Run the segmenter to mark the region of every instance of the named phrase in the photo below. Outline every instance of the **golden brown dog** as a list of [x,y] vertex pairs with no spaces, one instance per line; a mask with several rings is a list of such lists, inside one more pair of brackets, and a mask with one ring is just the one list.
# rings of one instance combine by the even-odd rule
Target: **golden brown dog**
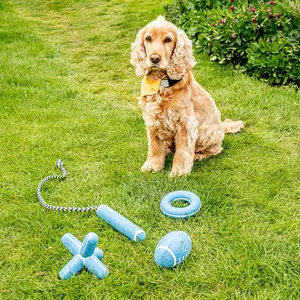
[[188,174],[192,169],[194,160],[200,160],[217,154],[222,151],[222,143],[225,133],[236,133],[244,126],[242,121],[221,120],[221,115],[209,93],[204,90],[195,80],[191,71],[196,63],[192,54],[192,44],[184,32],[162,17],[156,19],[138,32],[136,40],[132,45],[131,63],[135,68],[136,76],[143,76],[140,100],[143,116],[146,125],[148,141],[148,157],[142,167],[142,171],[156,172],[163,168],[166,156],[169,151],[174,151],[173,165],[170,176],[183,175]]

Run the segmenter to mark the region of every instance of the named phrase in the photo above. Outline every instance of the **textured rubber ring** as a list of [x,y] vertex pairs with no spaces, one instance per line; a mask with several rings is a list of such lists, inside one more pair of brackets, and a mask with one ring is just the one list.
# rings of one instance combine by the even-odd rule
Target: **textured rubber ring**
[[[201,206],[201,201],[199,197],[195,194],[191,192],[187,191],[175,191],[170,193],[169,193],[162,198],[160,205],[160,207],[164,215],[165,215],[172,218],[188,218],[194,215],[200,210]],[[189,203],[189,205],[185,207],[173,207],[172,202],[177,201],[179,200],[188,203]]]

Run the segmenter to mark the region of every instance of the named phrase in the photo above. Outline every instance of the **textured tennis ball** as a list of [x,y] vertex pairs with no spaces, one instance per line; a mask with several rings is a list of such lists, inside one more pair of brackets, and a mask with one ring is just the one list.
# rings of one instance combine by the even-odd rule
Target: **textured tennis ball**
[[155,249],[154,258],[155,262],[160,266],[166,268],[170,268],[174,267],[183,261],[187,257],[191,250],[192,246],[192,242],[188,234],[182,231],[175,231],[169,233],[162,238],[158,243]]

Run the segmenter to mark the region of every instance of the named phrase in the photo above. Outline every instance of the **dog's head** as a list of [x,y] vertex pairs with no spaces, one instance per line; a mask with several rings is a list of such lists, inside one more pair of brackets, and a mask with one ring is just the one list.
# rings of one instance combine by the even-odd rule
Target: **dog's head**
[[131,63],[135,68],[136,76],[142,76],[146,75],[153,70],[164,70],[170,78],[176,80],[181,79],[184,74],[196,64],[192,54],[192,43],[183,31],[178,29],[177,27],[160,16],[154,21],[150,23],[140,30],[137,35],[136,40],[132,45]]

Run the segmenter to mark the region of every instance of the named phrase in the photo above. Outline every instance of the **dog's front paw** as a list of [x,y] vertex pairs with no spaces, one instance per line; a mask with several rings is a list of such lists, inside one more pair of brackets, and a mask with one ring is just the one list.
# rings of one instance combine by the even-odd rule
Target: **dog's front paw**
[[146,161],[141,168],[141,171],[144,172],[152,172],[152,168],[148,161]]
[[157,172],[162,169],[163,165],[164,164],[157,164],[151,163],[151,162],[147,160],[143,165],[141,168],[141,171],[144,172]]
[[175,167],[174,169],[174,166],[169,174],[169,177],[173,177],[180,176],[188,175],[191,171],[191,169],[187,169],[189,170],[185,169],[186,170],[182,169],[178,168]]

